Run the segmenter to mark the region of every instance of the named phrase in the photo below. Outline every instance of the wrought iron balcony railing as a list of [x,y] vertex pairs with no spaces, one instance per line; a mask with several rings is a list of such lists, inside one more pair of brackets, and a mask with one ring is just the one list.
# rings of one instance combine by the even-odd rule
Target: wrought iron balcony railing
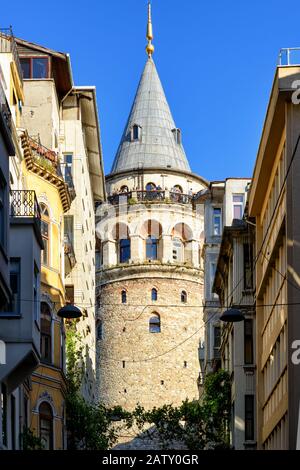
[[167,203],[188,204],[192,203],[193,196],[177,192],[158,190],[145,191],[143,190],[137,191],[131,191],[122,193],[114,194],[108,197],[108,201],[112,204],[116,205],[124,203],[134,204],[135,203],[145,203],[149,202],[160,203]]
[[37,200],[35,190],[10,190],[10,217],[16,217],[35,218],[40,222],[41,218],[41,214],[39,205]]
[[0,31],[0,53],[12,53],[15,64],[17,68],[20,80],[23,82],[23,74],[20,62],[17,46],[14,35],[13,34],[12,27],[8,27],[10,28],[1,28]]

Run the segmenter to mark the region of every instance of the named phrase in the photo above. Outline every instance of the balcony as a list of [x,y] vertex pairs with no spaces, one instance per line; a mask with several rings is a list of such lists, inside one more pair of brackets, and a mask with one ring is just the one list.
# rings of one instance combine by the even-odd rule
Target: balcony
[[23,75],[16,43],[11,26],[10,28],[1,28],[0,31],[0,53],[11,53],[13,57],[21,82],[23,83]]
[[108,197],[108,201],[113,205],[117,205],[126,203],[131,205],[139,203],[154,203],[177,204],[191,204],[192,202],[193,196],[185,194],[178,192],[174,192],[166,190],[153,190],[149,191],[140,190],[136,191],[132,191],[123,193],[113,194]]
[[35,218],[40,224],[41,216],[39,205],[37,200],[35,190],[11,190],[10,193],[11,198],[10,201],[10,217],[16,217]]
[[39,142],[31,138],[25,130],[21,137],[21,142],[24,153],[24,159],[28,170],[33,172],[56,186],[59,192],[64,211],[67,212],[70,208],[72,202],[76,195],[71,173],[67,171],[62,172],[62,168],[57,153],[45,147]]

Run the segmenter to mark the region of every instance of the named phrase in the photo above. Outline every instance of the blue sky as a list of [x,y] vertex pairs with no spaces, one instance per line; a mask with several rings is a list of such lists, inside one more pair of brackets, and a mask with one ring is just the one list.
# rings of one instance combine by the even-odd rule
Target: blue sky
[[[177,126],[182,129],[184,146],[193,171],[211,180],[221,179],[231,176],[251,176],[280,47],[300,46],[299,11],[299,2],[290,0],[287,8],[278,0],[252,0],[248,2],[237,0],[217,0],[213,1],[189,0],[153,0],[154,43],[156,48],[154,58]],[[44,9],[40,0],[15,0],[1,5],[0,27],[5,27],[12,24],[16,36],[71,54],[75,85],[96,85],[97,89],[105,167],[109,171],[131,106],[139,79],[145,63],[146,0],[94,0],[90,1],[52,0]]]

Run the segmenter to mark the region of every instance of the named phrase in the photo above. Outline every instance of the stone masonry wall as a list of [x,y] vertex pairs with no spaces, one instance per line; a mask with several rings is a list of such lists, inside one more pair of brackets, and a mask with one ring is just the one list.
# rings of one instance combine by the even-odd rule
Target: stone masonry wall
[[[203,294],[203,274],[201,270],[185,268],[160,268],[151,267],[151,271],[142,268],[135,274],[131,273],[133,268],[122,267],[122,275],[118,272],[107,281],[102,279],[98,293],[100,306],[98,318],[103,324],[103,339],[97,341],[99,382],[98,394],[100,401],[108,406],[119,405],[131,411],[138,403],[148,409],[166,404],[180,405],[186,398],[191,400],[198,397],[197,381],[199,374],[199,364],[198,353],[199,341],[204,337],[202,300]],[[149,319],[155,311],[161,318],[161,333],[149,333]],[[157,302],[151,302],[151,290],[155,287],[159,293]],[[127,292],[127,304],[121,304],[121,293],[124,288]],[[188,293],[187,303],[181,303],[181,293],[184,289]],[[126,272],[129,268],[131,271],[127,278]]]

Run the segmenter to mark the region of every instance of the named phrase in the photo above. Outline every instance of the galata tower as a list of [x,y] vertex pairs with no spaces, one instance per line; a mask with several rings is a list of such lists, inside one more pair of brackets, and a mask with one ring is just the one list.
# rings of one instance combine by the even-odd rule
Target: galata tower
[[128,120],[110,173],[106,178],[108,201],[98,208],[97,215],[97,352],[98,396],[100,401],[107,406],[121,406],[130,412],[138,403],[148,409],[166,404],[180,405],[185,399],[192,400],[198,398],[199,358],[199,344],[204,336],[203,313],[203,273],[201,255],[203,240],[204,221],[201,207],[193,205],[193,195],[208,187],[208,182],[191,171],[182,143],[183,138],[181,130],[175,125],[153,58],[154,51],[150,2],[148,7],[147,46],[147,59]]

